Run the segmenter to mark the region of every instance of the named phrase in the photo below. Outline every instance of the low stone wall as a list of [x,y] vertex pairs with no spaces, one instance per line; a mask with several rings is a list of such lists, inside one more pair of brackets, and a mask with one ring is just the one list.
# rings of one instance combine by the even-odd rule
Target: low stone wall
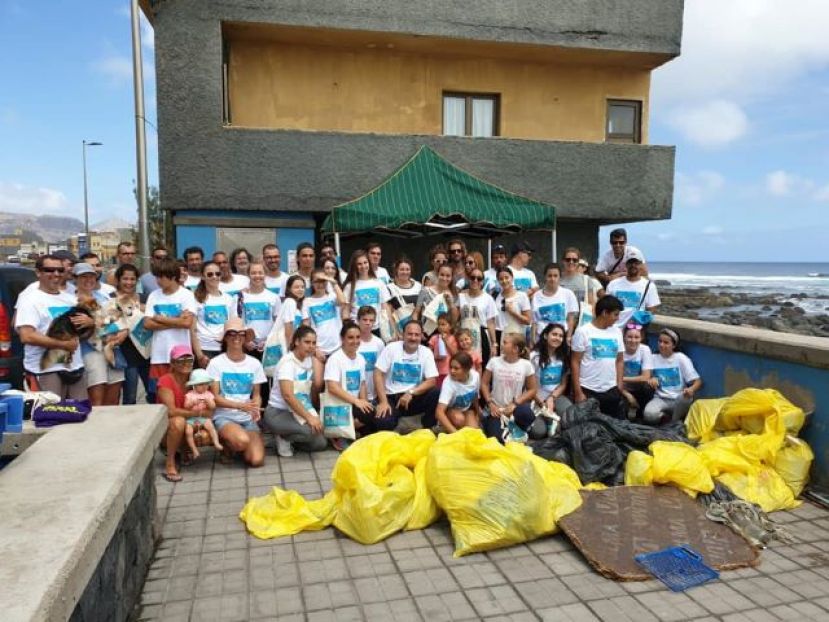
[[0,473],[0,586],[0,618],[5,622],[40,620],[126,620],[138,599],[154,546],[155,493],[153,454],[166,429],[166,410],[161,406],[96,407],[85,423],[59,426],[49,431]]

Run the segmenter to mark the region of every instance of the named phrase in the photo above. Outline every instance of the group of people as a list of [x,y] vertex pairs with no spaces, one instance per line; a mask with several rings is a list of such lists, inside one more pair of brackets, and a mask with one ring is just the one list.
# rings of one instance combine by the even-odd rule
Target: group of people
[[[185,249],[182,262],[172,259],[165,248],[153,249],[151,273],[142,275],[131,262],[136,249],[128,243],[119,248],[118,266],[105,275],[97,256],[46,255],[36,261],[37,282],[19,297],[15,325],[25,346],[25,367],[30,388],[52,391],[65,398],[89,398],[93,404],[111,404],[134,403],[138,379],[144,382],[148,399],[166,405],[169,417],[166,478],[180,481],[176,455],[197,459],[199,445],[212,444],[227,459],[238,453],[253,467],[266,459],[262,431],[274,433],[279,456],[348,445],[346,439],[327,439],[320,405],[328,398],[350,407],[356,435],[398,429],[402,417],[411,417],[425,427],[449,433],[471,425],[502,441],[546,436],[556,415],[573,403],[594,397],[605,414],[654,424],[683,418],[702,382],[690,359],[679,351],[680,335],[669,329],[661,330],[655,354],[646,345],[646,327],[660,300],[641,252],[628,244],[624,229],[611,232],[611,249],[600,258],[593,276],[577,248],[566,248],[559,263],[546,264],[539,280],[529,266],[534,250],[525,242],[493,246],[488,270],[481,253],[467,250],[461,238],[434,246],[429,253],[429,270],[418,280],[412,260],[398,256],[388,272],[382,265],[382,246],[375,242],[353,253],[344,271],[332,245],[296,247],[296,271],[289,275],[281,270],[281,250],[269,243],[256,255],[244,249],[215,252],[208,260],[198,246]],[[87,311],[71,315],[71,324],[83,338],[49,336],[51,321],[78,307]],[[43,368],[50,351],[64,354],[60,361]]]

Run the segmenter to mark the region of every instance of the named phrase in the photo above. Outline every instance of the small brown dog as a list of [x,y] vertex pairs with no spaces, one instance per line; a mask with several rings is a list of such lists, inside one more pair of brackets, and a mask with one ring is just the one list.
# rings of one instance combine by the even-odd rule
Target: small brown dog
[[[45,336],[62,341],[69,341],[76,337],[80,340],[85,340],[92,336],[95,330],[94,326],[78,329],[72,323],[71,318],[80,315],[84,315],[92,318],[90,311],[83,307],[77,306],[71,308],[67,311],[53,320],[46,332]],[[64,349],[46,349],[41,359],[41,369],[47,369],[55,365],[68,365],[71,360],[71,354]]]

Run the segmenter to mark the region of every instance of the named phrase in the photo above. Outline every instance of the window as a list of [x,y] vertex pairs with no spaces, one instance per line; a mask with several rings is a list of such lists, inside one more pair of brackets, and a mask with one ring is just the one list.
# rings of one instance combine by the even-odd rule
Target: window
[[453,136],[491,137],[499,135],[500,97],[496,94],[478,94],[444,93],[443,100],[443,134]]
[[607,109],[607,117],[606,138],[607,142],[636,143],[641,143],[641,102],[632,100],[608,100]]

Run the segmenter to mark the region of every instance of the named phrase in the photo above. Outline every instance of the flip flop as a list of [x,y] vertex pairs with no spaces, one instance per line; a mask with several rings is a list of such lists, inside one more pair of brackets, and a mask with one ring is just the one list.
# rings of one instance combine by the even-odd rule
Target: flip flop
[[164,472],[162,475],[167,482],[176,483],[182,481],[182,476],[178,473],[174,473]]

